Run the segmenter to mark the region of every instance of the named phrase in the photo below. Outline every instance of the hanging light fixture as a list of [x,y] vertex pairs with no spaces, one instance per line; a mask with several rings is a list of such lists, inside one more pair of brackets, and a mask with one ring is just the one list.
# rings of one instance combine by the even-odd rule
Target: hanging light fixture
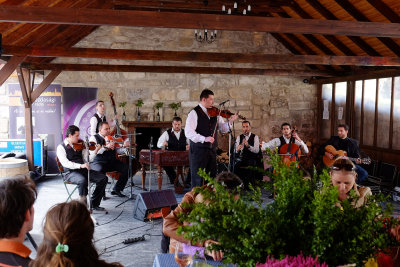
[[[207,29],[202,30],[204,31],[199,30],[195,30],[195,37],[196,41],[200,42],[204,42],[211,43],[215,41],[217,37],[217,30],[212,31],[212,29],[209,33]],[[203,31],[203,35],[202,33]]]
[[228,14],[228,15],[232,14],[237,15],[239,14],[246,15],[250,12],[251,12],[251,6],[249,3],[247,6],[246,1],[247,0],[244,0],[244,7],[238,8],[238,3],[236,2],[234,2],[233,7],[233,9],[229,8],[226,9],[225,5],[222,5],[222,12]]

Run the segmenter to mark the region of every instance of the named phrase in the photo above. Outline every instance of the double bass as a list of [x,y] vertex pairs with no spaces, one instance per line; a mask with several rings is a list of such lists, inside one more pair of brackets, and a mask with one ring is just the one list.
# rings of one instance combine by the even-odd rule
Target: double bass
[[[108,141],[109,142],[113,141],[115,143],[115,147],[122,147],[124,142],[127,138],[128,132],[123,129],[120,128],[119,122],[117,118],[117,113],[115,101],[114,102],[113,96],[114,96],[112,92],[110,92],[109,95],[110,96],[114,112],[115,118],[115,126],[112,130],[109,137],[108,135],[106,138],[106,142]],[[140,167],[140,165],[138,161],[133,156],[132,160],[131,171],[132,176],[136,174],[136,173]],[[122,162],[126,164],[129,164],[129,155],[131,153],[127,153],[128,155],[118,155],[118,159]],[[132,144],[133,147],[136,144]]]
[[[285,144],[280,147],[279,154],[282,158],[282,160],[285,164],[289,166],[291,162],[294,162],[299,161],[301,155],[301,151],[299,146],[295,143],[295,139],[291,136],[290,140],[288,144]],[[292,136],[295,132],[296,134],[297,129],[295,125],[292,131]]]

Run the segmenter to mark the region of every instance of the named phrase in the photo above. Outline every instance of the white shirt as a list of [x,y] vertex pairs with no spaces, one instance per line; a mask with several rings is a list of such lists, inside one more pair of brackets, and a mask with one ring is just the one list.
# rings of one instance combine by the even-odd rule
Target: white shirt
[[[186,122],[185,129],[185,136],[190,140],[195,143],[204,143],[206,136],[203,136],[196,132],[197,125],[198,121],[198,117],[196,112],[194,109],[189,112]],[[229,129],[233,126],[229,122],[225,122],[222,117],[218,116],[217,119],[218,129],[223,133],[225,133],[229,131]],[[200,104],[199,105],[204,112],[209,118],[208,113],[206,108]]]
[[[98,154],[102,154],[107,150],[109,150],[103,146],[98,150],[97,154],[95,152],[94,150],[89,151],[90,154],[89,157],[90,162],[94,162],[93,161],[96,156]],[[126,150],[126,149],[122,147],[117,147],[119,148],[115,148],[118,154],[124,154]],[[90,142],[95,142],[97,145],[97,141],[94,135],[92,135],[89,139]],[[106,138],[99,133],[98,133],[103,139]]]
[[[264,141],[262,144],[262,149],[264,150],[267,148],[272,150],[276,148],[274,147],[279,147],[281,144],[280,138],[275,138],[270,141],[266,143]],[[308,154],[309,151],[307,145],[302,140],[301,142],[296,139],[295,140],[295,144],[299,145],[303,153],[304,154]],[[284,135],[283,137],[285,141],[287,145],[288,144],[290,140],[290,138],[286,138]]]
[[[96,134],[96,129],[98,122],[97,118],[94,115],[90,120],[90,135],[92,136]],[[105,116],[104,114],[103,116],[98,112],[96,112],[96,113],[102,121]]]
[[[57,156],[60,162],[64,168],[73,169],[80,169],[81,164],[80,163],[76,163],[69,160],[68,160],[66,151],[63,145],[61,145],[61,144],[57,146]],[[87,149],[83,149],[82,152],[82,156],[84,163],[87,163],[88,162],[87,157],[88,156]],[[66,137],[63,142],[64,142],[65,146],[70,145],[73,149],[73,145],[67,141]]]
[[[255,134],[254,141],[254,146],[249,146],[248,148],[250,152],[254,153],[258,153],[259,151],[259,137],[256,135]],[[236,140],[235,148],[236,146],[236,152],[240,152],[237,149],[237,148],[240,144],[240,136],[238,136]],[[249,134],[245,136],[245,139],[248,141],[250,137],[251,133],[250,131]]]
[[[158,140],[157,145],[158,148],[162,148],[164,143],[164,142],[168,142],[169,138],[169,136],[168,131],[165,131],[160,137]],[[172,130],[172,131],[175,135],[177,139],[178,140],[179,140],[181,131],[175,132],[177,131]],[[189,144],[189,141],[186,137],[186,143]]]

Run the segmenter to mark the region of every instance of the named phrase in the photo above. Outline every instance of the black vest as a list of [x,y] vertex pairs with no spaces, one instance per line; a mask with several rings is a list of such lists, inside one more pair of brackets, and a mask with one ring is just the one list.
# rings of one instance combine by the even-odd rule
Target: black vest
[[[254,153],[249,150],[245,145],[243,148],[243,153],[242,151],[241,157],[244,159],[258,159],[258,153]],[[248,140],[249,147],[250,146],[254,146],[255,133],[254,135],[252,132]],[[244,143],[243,142],[244,137],[245,138],[244,134],[241,134],[240,137],[240,144]]]
[[[116,160],[116,154],[115,150],[106,150],[101,154],[97,154],[93,161],[93,162],[100,163],[108,163],[108,162]],[[105,139],[98,134],[94,135],[94,136],[96,139],[97,144],[104,146],[106,145]]]
[[[282,135],[281,137],[279,137],[281,145],[280,143],[280,146],[278,148],[278,152],[279,152],[282,146],[286,144],[286,141]],[[295,140],[292,136],[289,140],[289,143],[293,143],[294,145],[295,141]]]
[[175,134],[174,134],[172,129],[168,129],[167,132],[169,137],[167,150],[176,151],[185,151],[186,149],[186,137],[184,133],[184,130],[181,129],[180,133],[180,137],[179,140],[177,139]]
[[[67,159],[72,162],[82,164],[84,163],[82,155],[82,150],[78,151],[74,150],[69,144],[67,146],[63,141],[62,145],[64,148],[66,152]],[[64,171],[67,172],[71,170],[65,167],[64,166]]]
[[[204,113],[204,112],[199,105],[194,108],[194,109],[197,114],[198,119],[197,122],[197,126],[195,130],[197,133],[201,135],[206,137],[213,136],[215,127],[217,123],[217,117],[213,117],[209,118],[207,114]],[[199,147],[201,146],[206,148],[210,148],[210,143],[206,142],[202,143],[195,143],[191,141],[191,145],[195,147]],[[215,139],[212,148],[216,148],[217,146],[217,135],[216,133],[214,137]]]
[[96,112],[94,115],[94,116],[97,120],[96,131],[96,135],[99,131],[99,126],[100,122],[106,122],[106,118],[104,115],[103,119],[100,118]]

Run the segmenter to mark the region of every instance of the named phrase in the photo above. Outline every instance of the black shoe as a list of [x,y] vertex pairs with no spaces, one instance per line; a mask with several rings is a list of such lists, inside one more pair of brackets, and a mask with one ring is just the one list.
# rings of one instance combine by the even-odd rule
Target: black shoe
[[102,207],[98,206],[93,206],[92,209],[98,211],[105,211],[106,209]]
[[102,198],[103,200],[107,200],[111,197],[108,197],[104,195]]
[[112,195],[116,195],[120,197],[126,197],[126,195],[125,195],[120,191],[112,191],[111,193]]

